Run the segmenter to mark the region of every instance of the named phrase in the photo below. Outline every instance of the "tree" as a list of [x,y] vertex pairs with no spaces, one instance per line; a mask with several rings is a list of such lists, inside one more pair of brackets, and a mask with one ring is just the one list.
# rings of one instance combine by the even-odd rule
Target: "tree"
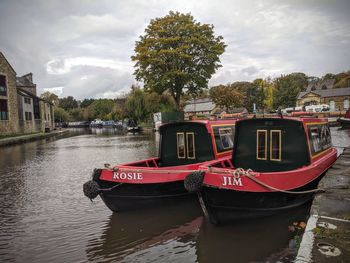
[[78,107],[78,103],[77,102],[72,96],[70,96],[63,98],[59,99],[59,106],[64,109],[66,110],[73,109]]
[[125,108],[127,113],[130,118],[137,120],[142,120],[144,119],[146,115],[145,108],[145,103],[144,92],[139,88],[133,88],[131,92],[127,98],[125,104]]
[[209,92],[211,98],[216,105],[224,107],[226,110],[230,111],[230,109],[232,109],[236,107],[241,107],[243,104],[243,98],[244,96],[241,91],[238,90],[238,88],[233,87],[230,85],[218,85],[220,86],[212,87]]
[[146,91],[150,90],[161,94],[167,89],[174,99],[177,109],[180,110],[180,99],[185,90],[194,96],[207,86],[208,82],[211,77],[220,66],[219,56],[224,52],[225,48],[222,36],[214,36],[214,26],[197,22],[194,19],[190,14],[183,14],[172,11],[164,17],[153,19],[145,30],[145,35],[140,37],[135,46],[135,54],[131,59],[136,62],[135,71],[136,79],[144,82],[144,87]]
[[40,97],[43,99],[52,103],[56,106],[58,106],[59,102],[59,99],[57,95],[48,91],[47,91],[43,93],[42,93]]
[[80,106],[81,108],[85,108],[92,104],[95,100],[96,99],[86,99],[86,98],[81,102]]
[[297,96],[300,92],[304,90],[308,83],[308,77],[303,73],[293,73],[283,76],[283,75],[275,80],[275,88],[274,92],[273,99],[274,108],[276,109],[279,107],[294,107],[296,104]]
[[109,99],[97,99],[99,100],[95,100],[87,109],[88,109],[83,115],[91,119],[97,119],[109,120],[111,119],[111,115],[109,115],[112,111],[115,105],[115,103],[113,100]]
[[54,114],[55,122],[68,122],[70,118],[69,113],[67,112],[62,108],[58,107],[54,107]]

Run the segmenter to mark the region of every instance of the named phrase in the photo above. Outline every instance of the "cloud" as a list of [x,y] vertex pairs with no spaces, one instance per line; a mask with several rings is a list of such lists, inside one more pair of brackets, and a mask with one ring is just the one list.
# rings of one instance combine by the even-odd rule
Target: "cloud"
[[46,88],[42,89],[46,92],[46,91],[56,94],[57,96],[61,96],[63,93],[64,87],[54,87],[50,88]]
[[108,0],[98,1],[89,1],[75,0],[62,2],[57,0],[49,1],[33,0],[29,6],[25,0],[1,0],[0,5],[0,24],[5,26],[0,27],[0,44],[1,50],[19,75],[34,72],[34,81],[37,85],[39,94],[45,90],[56,90],[62,96],[71,95],[79,99],[86,97],[113,97],[125,93],[135,81],[133,74],[133,64],[130,58],[134,52],[134,45],[152,18],[165,16],[171,10],[192,14],[197,21],[214,25],[215,34],[223,36],[227,47],[225,52],[221,57],[222,66],[213,76],[208,85],[214,85],[243,80],[251,80],[270,76],[274,77],[296,71],[302,71],[311,75],[320,76],[328,72],[338,72],[350,69],[350,22],[348,15],[350,4],[349,0],[328,1],[324,0],[294,1],[263,0],[250,1],[226,0],[216,2],[208,0],[197,1],[175,0],[170,2],[153,0],[119,1]]
[[75,67],[84,66],[101,67],[99,68],[113,69],[121,72],[125,72],[132,73],[132,67],[131,63],[125,62],[119,62],[115,60],[97,58],[89,57],[76,57],[74,58],[70,58],[54,59],[46,63],[46,69],[47,73],[55,75],[67,74]]

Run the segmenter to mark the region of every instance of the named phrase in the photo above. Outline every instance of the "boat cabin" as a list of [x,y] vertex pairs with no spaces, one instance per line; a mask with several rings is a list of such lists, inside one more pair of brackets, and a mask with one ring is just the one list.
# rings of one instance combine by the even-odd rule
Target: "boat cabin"
[[251,169],[257,172],[273,172],[294,170],[310,164],[317,158],[330,149],[332,145],[330,131],[327,120],[315,118],[255,118],[238,121],[236,125],[232,163],[237,168]]
[[206,120],[204,121],[195,121],[183,122],[169,123],[161,126],[159,130],[160,134],[160,142],[158,166],[174,166],[192,164],[216,159],[222,156],[232,154],[235,120],[230,120],[210,121]]

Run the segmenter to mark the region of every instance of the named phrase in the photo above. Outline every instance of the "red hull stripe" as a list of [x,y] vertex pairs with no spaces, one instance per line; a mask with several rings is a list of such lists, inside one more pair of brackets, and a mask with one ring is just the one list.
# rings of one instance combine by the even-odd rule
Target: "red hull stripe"
[[[283,190],[292,190],[304,186],[313,181],[323,174],[335,161],[337,157],[337,150],[333,148],[330,152],[308,166],[295,170],[283,172],[252,173],[258,180],[270,186]],[[237,176],[235,177],[231,174],[218,173],[209,171],[205,173],[203,184],[210,187],[240,191],[255,192],[271,192],[273,191],[259,184],[244,176]],[[206,170],[207,168],[201,165],[200,170]],[[228,169],[221,169],[224,170]]]

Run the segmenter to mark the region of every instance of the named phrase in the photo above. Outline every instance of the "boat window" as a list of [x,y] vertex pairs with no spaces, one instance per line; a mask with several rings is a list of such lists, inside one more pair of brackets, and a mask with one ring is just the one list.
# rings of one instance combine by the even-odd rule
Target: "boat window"
[[275,161],[281,161],[281,130],[271,130],[270,133],[270,160]]
[[313,149],[313,150],[315,153],[320,151],[321,150],[320,145],[320,140],[319,136],[318,127],[311,127],[310,130],[311,137],[311,141]]
[[257,130],[257,147],[256,158],[259,160],[266,160],[267,158],[267,130]]
[[332,146],[331,136],[329,126],[326,124],[319,124],[317,125],[309,126],[309,130],[310,146],[312,155],[315,155],[321,152],[326,150]]
[[186,157],[185,154],[185,138],[184,133],[177,133],[177,148],[178,158],[180,159],[184,159]]
[[235,129],[234,131],[234,125],[213,125],[212,128],[213,133],[215,141],[216,150],[218,154],[232,150],[234,142],[233,141]]
[[232,128],[220,128],[219,130],[219,134],[223,149],[232,149],[233,147],[233,143]]
[[192,132],[190,133],[186,133],[187,145],[187,158],[190,159],[195,159],[195,146],[194,133]]

